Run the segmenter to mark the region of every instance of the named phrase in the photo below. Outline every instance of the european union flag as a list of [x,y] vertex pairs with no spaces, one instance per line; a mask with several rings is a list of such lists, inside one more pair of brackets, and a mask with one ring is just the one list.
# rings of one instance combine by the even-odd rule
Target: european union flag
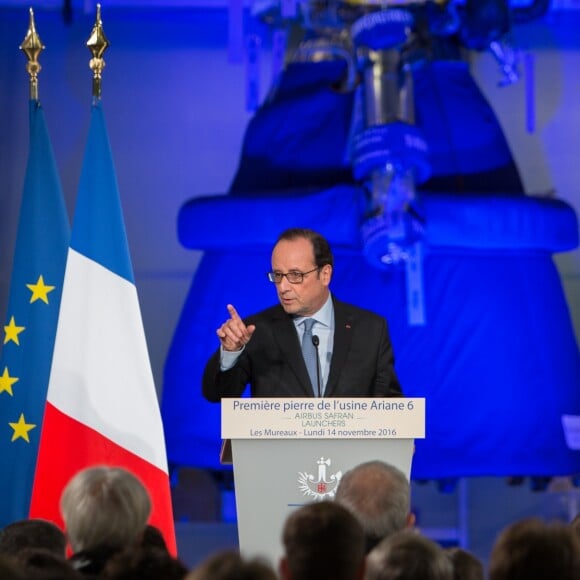
[[43,110],[37,100],[30,100],[30,138],[29,153],[20,212],[8,307],[4,327],[2,350],[0,361],[0,528],[15,520],[28,517],[30,501],[49,379],[70,231],[68,218]]

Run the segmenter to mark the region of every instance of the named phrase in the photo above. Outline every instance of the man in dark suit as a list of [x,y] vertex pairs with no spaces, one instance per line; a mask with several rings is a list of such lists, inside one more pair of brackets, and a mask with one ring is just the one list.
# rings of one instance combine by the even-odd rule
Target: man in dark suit
[[[203,379],[203,394],[209,401],[218,401],[223,397],[239,397],[249,383],[253,397],[282,397],[339,396],[348,397],[401,396],[401,389],[393,367],[394,359],[386,321],[375,313],[341,302],[332,296],[329,289],[333,267],[333,258],[328,242],[319,234],[309,229],[290,229],[281,234],[272,252],[272,271],[267,275],[276,286],[280,304],[243,320],[232,305],[227,306],[230,317],[217,331],[220,347],[207,363]],[[309,376],[301,347],[308,319],[313,319],[311,330],[314,340],[307,333],[307,341],[316,344],[318,372]]]

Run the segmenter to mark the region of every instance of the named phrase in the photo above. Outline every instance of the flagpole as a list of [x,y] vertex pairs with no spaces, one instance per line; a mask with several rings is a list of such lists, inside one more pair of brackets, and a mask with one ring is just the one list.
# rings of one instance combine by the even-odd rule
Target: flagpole
[[110,44],[104,32],[101,17],[101,5],[97,3],[97,9],[96,20],[89,38],[86,44],[92,54],[92,58],[89,63],[89,66],[93,72],[92,94],[93,102],[100,100],[101,96],[101,88],[102,72],[105,66],[105,62],[103,56]]
[[42,42],[36,31],[34,17],[34,13],[32,8],[29,9],[30,14],[29,27],[22,45],[18,48],[24,52],[28,60],[26,68],[30,78],[30,100],[38,101],[38,75],[42,67],[38,61],[38,58],[45,47]]
[[27,69],[30,78],[29,121],[29,148],[19,214],[3,343],[0,360],[0,527],[28,517],[44,418],[51,365],[56,332],[70,231],[65,202],[43,109],[38,100],[38,77],[41,67],[38,61],[44,47],[36,31],[33,12],[31,9],[28,30],[20,48],[28,60]]

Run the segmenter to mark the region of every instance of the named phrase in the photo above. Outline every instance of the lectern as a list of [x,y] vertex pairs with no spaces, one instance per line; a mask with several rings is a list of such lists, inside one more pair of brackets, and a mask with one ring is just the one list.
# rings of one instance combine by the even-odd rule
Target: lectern
[[360,463],[379,459],[395,465],[410,478],[414,439],[425,437],[425,400],[401,398],[325,398],[270,398],[266,399],[222,399],[222,461],[233,463],[239,542],[241,553],[248,557],[259,556],[266,557],[275,568],[282,553],[281,534],[284,521],[292,510],[309,502],[332,498],[343,473]]

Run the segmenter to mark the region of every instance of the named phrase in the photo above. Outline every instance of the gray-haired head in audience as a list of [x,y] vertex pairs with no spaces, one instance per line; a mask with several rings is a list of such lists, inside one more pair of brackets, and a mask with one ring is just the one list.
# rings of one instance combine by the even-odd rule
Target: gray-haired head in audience
[[362,525],[365,534],[368,552],[381,540],[398,531],[414,525],[415,519],[410,506],[410,484],[405,474],[398,468],[383,461],[376,460],[360,464],[345,473],[342,478],[336,491],[335,500],[352,512]]
[[60,505],[67,535],[73,552],[105,546],[112,548],[122,548],[128,545],[140,542],[151,512],[151,501],[147,490],[138,478],[128,470],[119,467],[97,466],[82,470],[69,481],[62,494]]

